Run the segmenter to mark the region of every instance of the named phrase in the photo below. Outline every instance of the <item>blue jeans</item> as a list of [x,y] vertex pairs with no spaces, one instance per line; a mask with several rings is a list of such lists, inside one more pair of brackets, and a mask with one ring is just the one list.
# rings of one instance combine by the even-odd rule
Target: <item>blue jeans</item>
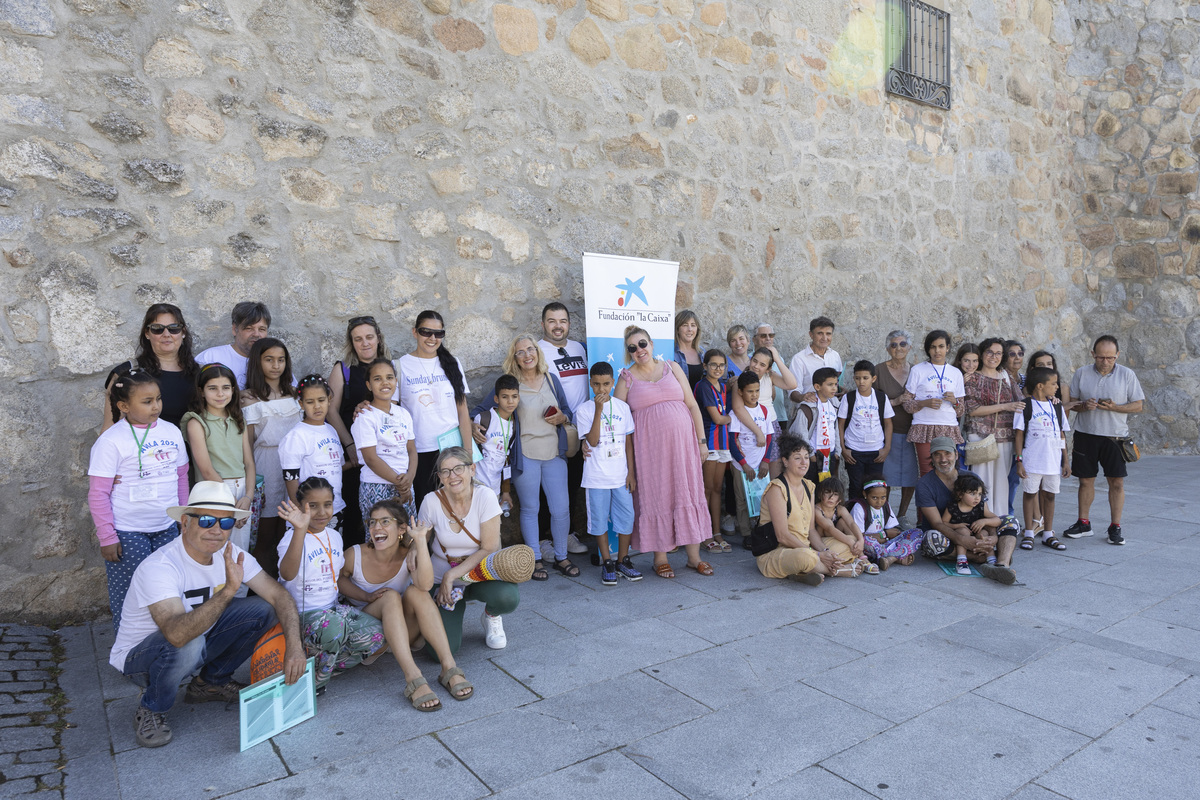
[[517,492],[520,505],[520,525],[524,542],[539,554],[538,510],[540,502],[539,489],[544,490],[551,515],[551,531],[556,561],[567,559],[567,540],[570,524],[566,459],[558,457],[545,461],[523,457],[523,471],[511,479]]
[[118,630],[124,601],[136,568],[152,553],[176,538],[180,531],[178,523],[172,523],[169,528],[159,531],[146,533],[117,531],[122,552],[120,561],[114,562],[105,561],[110,607],[113,619],[114,633]]
[[251,656],[258,639],[264,631],[276,623],[274,608],[260,597],[233,599],[210,630],[178,648],[170,644],[159,630],[148,636],[128,653],[122,673],[145,688],[140,704],[152,712],[165,713],[174,705],[178,689],[183,680],[198,669],[204,682],[220,685],[228,682],[236,669]]

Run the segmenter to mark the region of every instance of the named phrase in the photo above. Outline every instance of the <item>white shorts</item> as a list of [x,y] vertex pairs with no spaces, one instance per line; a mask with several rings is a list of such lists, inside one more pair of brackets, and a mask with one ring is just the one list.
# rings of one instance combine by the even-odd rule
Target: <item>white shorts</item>
[[1037,474],[1027,473],[1027,477],[1022,480],[1022,491],[1027,494],[1032,494],[1036,493],[1041,489],[1051,494],[1055,494],[1059,493],[1060,483],[1061,478],[1059,473],[1049,474]]
[[727,450],[712,450],[708,451],[708,455],[706,461],[710,462],[727,463],[732,463],[731,451]]

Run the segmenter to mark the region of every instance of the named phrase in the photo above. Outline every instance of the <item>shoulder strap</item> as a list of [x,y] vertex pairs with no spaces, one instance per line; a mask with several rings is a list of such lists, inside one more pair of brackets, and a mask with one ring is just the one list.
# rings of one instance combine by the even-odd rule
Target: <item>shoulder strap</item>
[[344,383],[347,387],[349,385],[350,373],[349,366],[345,362],[341,362],[342,373],[343,375]]
[[[447,514],[473,542],[480,545],[480,540],[472,534],[463,521],[452,509],[443,490],[438,490],[435,493],[439,500],[443,509]],[[446,553],[444,545],[442,546],[443,552]]]
[[[845,401],[847,404],[846,419],[848,424],[852,417],[858,391],[856,389],[847,393]],[[879,409],[883,409],[881,405]]]
[[781,482],[785,488],[787,516],[790,517],[792,506],[790,491],[786,477],[781,477]]
[[1032,404],[1027,401],[1024,406],[1022,413],[1024,422],[1025,430],[1028,431],[1029,426],[1032,416]]
[[480,415],[480,424],[486,433],[490,428],[490,424],[492,419],[492,409],[489,408],[482,411]]
[[1060,433],[1063,428],[1063,410],[1061,402],[1059,403],[1053,403],[1056,415],[1058,419]]
[[876,388],[875,391],[878,410],[881,424],[884,417],[884,411],[883,407],[885,403],[885,395],[882,389]]

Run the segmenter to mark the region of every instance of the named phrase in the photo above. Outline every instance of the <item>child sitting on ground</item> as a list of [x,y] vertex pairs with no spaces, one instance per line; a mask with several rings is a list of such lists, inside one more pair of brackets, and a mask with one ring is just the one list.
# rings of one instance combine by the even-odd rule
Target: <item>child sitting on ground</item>
[[1022,480],[1023,498],[1023,517],[1027,524],[1021,544],[1022,549],[1031,550],[1036,536],[1034,526],[1041,491],[1041,521],[1044,525],[1042,544],[1056,550],[1065,550],[1066,546],[1054,537],[1053,524],[1055,497],[1059,490],[1060,478],[1070,476],[1065,434],[1070,429],[1061,403],[1055,402],[1059,379],[1055,370],[1035,366],[1026,376],[1026,388],[1032,392],[1022,413],[1014,415],[1015,448],[1018,474]]
[[[956,480],[952,492],[952,501],[943,513],[943,522],[953,526],[961,534],[982,538],[985,530],[990,529],[994,537],[1001,524],[1001,520],[990,511],[985,502],[986,490],[981,479],[974,474],[968,473],[959,476]],[[956,545],[956,572],[961,575],[970,575],[971,571],[966,550],[962,545]],[[994,565],[996,561],[994,553],[987,558],[987,562]]]
[[497,379],[493,393],[494,408],[482,410],[473,420],[483,428],[485,438],[479,447],[484,458],[476,464],[476,479],[493,491],[497,496],[503,512],[507,515],[512,506],[511,487],[511,467],[509,461],[514,438],[513,415],[520,401],[520,384],[515,376],[506,373]]
[[870,562],[865,553],[865,543],[862,531],[852,520],[849,513],[842,505],[844,490],[842,483],[837,478],[829,477],[819,482],[814,493],[814,524],[821,538],[827,547],[846,564],[833,574],[855,577],[863,573],[878,574],[879,568]]
[[[588,444],[590,453],[584,462],[581,485],[586,491],[589,533],[596,537],[601,563],[601,576],[603,585],[616,585],[619,576],[631,581],[641,580],[642,574],[634,568],[628,555],[634,518],[634,513],[631,493],[636,489],[633,442],[634,421],[631,410],[625,402],[613,396],[614,375],[611,365],[601,360],[592,366],[589,374],[594,400],[581,402],[575,411],[575,423]],[[612,556],[608,536],[610,521],[619,543],[616,559]]]
[[888,502],[888,484],[881,479],[869,481],[865,484],[862,497],[854,501],[851,510],[851,520],[863,532],[866,554],[884,571],[897,562],[905,566],[913,564],[924,537],[924,532],[919,528],[903,531]]

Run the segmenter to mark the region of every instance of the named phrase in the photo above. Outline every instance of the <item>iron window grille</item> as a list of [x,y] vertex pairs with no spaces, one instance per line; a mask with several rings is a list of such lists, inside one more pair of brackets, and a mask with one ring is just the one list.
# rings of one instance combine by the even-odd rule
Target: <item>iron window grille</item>
[[950,76],[950,13],[917,0],[890,0],[887,4],[887,41],[891,57],[885,83],[887,92],[943,109],[949,109],[951,105]]

